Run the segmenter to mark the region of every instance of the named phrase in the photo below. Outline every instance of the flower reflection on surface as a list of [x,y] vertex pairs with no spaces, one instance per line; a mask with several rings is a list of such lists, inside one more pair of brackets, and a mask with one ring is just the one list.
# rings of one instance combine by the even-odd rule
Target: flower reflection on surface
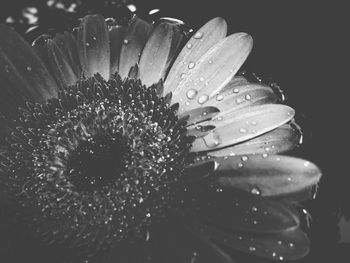
[[185,34],[176,20],[163,19],[152,24],[134,16],[124,24],[115,19],[105,19],[100,15],[84,16],[74,34],[66,32],[52,38],[43,36],[36,40],[32,47],[15,32],[6,26],[0,25],[0,41],[1,113],[5,116],[1,120],[1,189],[4,193],[4,205],[11,208],[12,215],[20,225],[26,224],[36,237],[55,247],[63,245],[79,252],[78,258],[61,262],[220,262],[232,262],[231,249],[270,259],[283,260],[299,259],[309,252],[309,239],[301,228],[300,215],[295,205],[308,198],[321,176],[319,169],[308,161],[280,154],[291,150],[299,144],[301,132],[294,120],[294,110],[283,104],[275,89],[238,72],[252,49],[252,39],[246,32],[227,36],[227,23],[221,18],[212,19],[190,37],[184,45]]

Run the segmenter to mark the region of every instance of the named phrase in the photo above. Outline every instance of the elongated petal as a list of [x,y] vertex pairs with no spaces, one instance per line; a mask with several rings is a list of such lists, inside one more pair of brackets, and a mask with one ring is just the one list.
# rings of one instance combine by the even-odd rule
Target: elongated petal
[[204,137],[197,138],[193,144],[191,151],[203,151],[216,149],[232,145],[251,139],[274,129],[290,121],[294,116],[294,110],[287,106],[281,105],[267,104],[253,107],[244,108],[239,111],[235,111],[220,113],[211,120],[203,123],[200,125],[212,125],[216,127],[214,130]]
[[153,25],[137,17],[134,17],[129,26],[126,33],[124,38],[123,43],[120,54],[119,65],[119,74],[122,79],[128,76],[131,67],[138,63],[142,50],[153,28]]
[[236,33],[222,40],[205,53],[201,58],[188,64],[189,71],[188,74],[173,92],[173,102],[180,102],[180,113],[206,104],[210,97],[214,96],[229,82],[239,69],[251,51],[253,42],[251,37],[244,33]]
[[83,71],[86,77],[90,77],[99,72],[105,79],[109,79],[110,71],[110,56],[109,35],[108,31],[107,26],[104,19],[101,15],[89,15],[84,17],[79,27],[78,34],[78,47],[80,60]]
[[[13,30],[6,26],[0,24],[0,35],[2,36],[0,39],[0,73],[1,77],[5,82],[0,83],[2,92],[0,97],[11,100],[11,98],[17,94],[33,102],[44,102],[48,99],[57,96],[58,88],[57,84],[48,71],[44,63],[30,45],[20,36]],[[4,97],[6,93],[10,97]],[[4,94],[2,90],[6,90]]]
[[213,173],[216,168],[216,164],[213,160],[212,162],[208,162],[197,165],[191,165],[187,167],[186,168],[184,174],[184,180],[188,181],[189,182],[198,181],[209,176]]
[[208,154],[218,157],[251,154],[264,154],[262,153],[274,154],[286,152],[291,150],[300,144],[301,134],[299,127],[293,124],[286,124],[281,126],[276,129],[266,133],[260,136],[239,144],[217,150],[218,151],[212,151]]
[[179,119],[180,118],[184,116],[189,116],[188,122],[188,126],[200,123],[211,119],[217,115],[220,111],[215,107],[203,107],[201,108],[197,108],[190,111],[184,112],[183,114],[179,115]]
[[50,40],[48,40],[46,48],[47,48],[48,56],[48,62],[50,63],[50,67],[54,75],[57,80],[57,82],[61,84],[61,86],[67,86],[75,84],[76,82],[79,78],[75,73],[69,62],[68,58],[65,55],[60,49],[54,41]]
[[210,98],[205,105],[211,105],[217,107],[221,112],[228,111],[238,110],[244,107],[249,107],[249,106],[265,104],[270,103],[274,103],[277,101],[277,97],[272,89],[268,86],[255,83],[251,83],[239,86],[235,83],[229,88],[225,87],[225,90]]
[[182,80],[189,70],[188,66],[190,62],[196,61],[204,54],[214,45],[226,36],[227,30],[227,25],[224,19],[220,18],[214,18],[208,22],[197,31],[191,38],[187,43],[178,56],[169,72],[169,73],[165,82],[165,86],[164,93],[166,94],[174,91]]
[[251,233],[230,232],[224,231],[218,228],[196,222],[192,227],[198,234],[206,239],[209,239],[220,245],[237,250],[250,253],[261,257],[278,260],[294,260],[299,259],[308,254],[310,245],[307,235],[299,228],[289,230],[275,234],[261,235],[249,234]]
[[173,24],[164,22],[160,24],[154,29],[147,42],[142,52],[139,64],[140,74],[140,78],[143,84],[147,86],[157,83],[160,79],[164,79],[167,70],[170,62],[172,61],[172,57],[175,53],[175,51],[171,49],[176,49],[180,40],[182,39],[182,35],[177,24]]
[[287,206],[282,202],[256,196],[245,192],[235,191],[228,189],[217,188],[197,193],[191,198],[191,202],[188,213],[205,222],[227,229],[246,232],[265,233],[275,233],[297,228],[300,224],[296,210],[291,207]]
[[81,68],[78,49],[77,42],[76,38],[70,33],[66,32],[63,34],[57,34],[53,40],[55,43],[60,49],[60,50],[66,57],[70,63],[71,67],[73,70],[76,76],[80,77],[81,75]]
[[115,26],[111,26],[109,30],[110,48],[111,56],[110,61],[111,65],[110,68],[111,74],[117,73],[119,69],[119,65],[120,53],[123,43],[126,32],[126,28],[122,26],[116,25]]
[[263,154],[263,155],[238,156],[219,158],[214,159],[219,164],[215,174],[216,180],[221,187],[231,187],[235,189],[239,189],[264,196],[274,196],[285,195],[299,191],[311,187],[319,182],[321,175],[320,170],[313,164],[307,161],[297,158],[285,156]]

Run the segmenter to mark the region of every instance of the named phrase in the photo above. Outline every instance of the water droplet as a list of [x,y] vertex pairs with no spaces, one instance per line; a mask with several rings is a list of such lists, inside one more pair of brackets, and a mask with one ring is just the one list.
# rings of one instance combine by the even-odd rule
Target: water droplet
[[27,66],[26,68],[28,72],[29,70],[29,73],[32,69],[31,66]]
[[250,252],[252,252],[256,251],[256,248],[252,246],[250,246],[249,249]]
[[211,60],[209,60],[208,63],[211,64],[214,62]]
[[186,74],[185,73],[181,73],[180,78],[183,79],[185,78]]
[[305,163],[304,161],[304,166],[307,167],[311,164],[309,163],[311,162],[307,161]]
[[262,158],[264,158],[264,159],[268,157],[268,155],[269,154],[266,153],[262,154]]
[[243,99],[241,98],[237,98],[236,101],[237,104],[239,104],[243,102]]
[[295,244],[294,246],[294,243],[289,243],[289,247],[292,248],[294,248]]
[[282,245],[282,241],[280,239],[277,243],[280,245]]
[[274,251],[272,254],[272,257],[276,257],[277,255],[276,251],[275,253]]
[[147,218],[150,218],[151,216],[150,212],[149,214],[148,212],[146,215]]
[[239,131],[241,133],[247,133],[247,129],[243,128],[240,128]]
[[281,256],[280,255],[279,260],[283,261],[285,259],[283,258],[285,257]]
[[221,94],[218,94],[216,97],[217,102],[218,101],[222,101],[224,98],[225,97]]
[[236,87],[233,91],[233,93],[239,93],[239,89],[237,88]]
[[246,162],[248,160],[248,156],[242,156],[241,159],[242,161]]
[[239,163],[237,164],[238,168],[242,168],[243,167],[243,163]]
[[196,39],[201,39],[203,37],[203,33],[201,32],[197,32],[193,37]]
[[211,132],[205,136],[204,135],[203,139],[208,148],[214,148],[221,144],[222,140],[219,135],[215,131]]
[[189,70],[190,69],[193,69],[195,67],[195,63],[194,62],[190,62],[188,65]]
[[250,99],[251,101],[251,97],[248,93],[245,97],[245,99],[249,101]]
[[193,89],[189,89],[186,94],[187,98],[192,100],[193,99],[197,96],[198,92],[197,90]]
[[127,45],[129,42],[129,40],[125,39],[124,38],[123,44]]
[[201,95],[198,99],[198,103],[200,104],[203,104],[208,101],[209,97],[208,95],[204,94],[205,95]]
[[254,212],[257,212],[258,210],[259,209],[255,206],[252,206],[251,210]]
[[90,43],[86,42],[85,45],[89,47],[90,45]]
[[199,79],[202,83],[204,81],[204,77],[200,77],[200,79]]
[[189,100],[188,102],[187,100],[185,103],[186,106],[189,106],[190,104]]
[[253,187],[255,188],[252,188],[250,192],[252,193],[250,194],[257,195],[261,195],[261,190],[257,187]]
[[192,44],[190,43],[189,43],[185,46],[189,49],[193,48],[192,47]]
[[219,121],[223,120],[223,118],[224,117],[220,116],[216,119]]

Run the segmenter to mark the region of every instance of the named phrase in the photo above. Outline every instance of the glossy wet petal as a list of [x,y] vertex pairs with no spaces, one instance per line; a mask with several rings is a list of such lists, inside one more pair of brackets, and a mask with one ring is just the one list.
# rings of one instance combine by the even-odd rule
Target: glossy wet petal
[[204,54],[214,45],[226,36],[227,30],[227,25],[224,19],[220,18],[215,18],[210,20],[195,33],[186,44],[176,59],[172,67],[169,72],[168,76],[165,82],[165,95],[169,92],[173,92],[177,87],[189,71],[188,65],[192,62],[196,61]]
[[214,105],[223,112],[228,111],[238,110],[245,107],[270,103],[274,103],[277,101],[277,97],[272,89],[268,86],[255,83],[250,83],[242,85],[237,85],[236,80],[234,80],[233,85],[228,84],[223,91],[218,92],[214,97],[211,97],[205,105]]
[[260,197],[245,192],[235,191],[231,189],[217,187],[213,189],[193,194],[187,215],[192,215],[202,221],[226,229],[245,232],[266,233],[275,233],[297,228],[300,224],[296,210],[288,206],[283,202]]
[[177,47],[183,36],[177,24],[173,24],[164,22],[156,26],[156,27],[151,34],[143,50],[139,63],[140,74],[140,78],[143,84],[147,86],[157,83],[160,79],[164,79],[166,73],[170,63],[175,55]]
[[275,234],[255,235],[254,233],[230,232],[211,226],[197,222],[192,225],[192,227],[199,235],[206,239],[209,239],[217,244],[230,248],[262,257],[277,260],[294,260],[299,259],[308,254],[310,245],[307,235],[299,228],[288,230]]
[[[251,51],[253,42],[251,36],[244,33],[236,33],[222,40],[210,49],[200,58],[196,61],[190,62],[188,65],[189,70],[188,74],[173,92],[173,102],[180,102],[180,113],[201,106],[206,106],[206,102],[219,91],[229,82],[239,69]],[[187,93],[193,90],[197,91],[195,96],[187,99]]]
[[264,196],[274,196],[285,195],[303,190],[317,184],[321,178],[321,173],[317,166],[309,162],[302,159],[286,156],[262,154],[263,155],[248,155],[228,157],[214,158],[219,165],[215,173],[215,177],[219,186],[244,190],[251,193]]
[[48,71],[44,63],[31,46],[20,36],[15,31],[4,25],[0,25],[0,33],[2,37],[0,39],[0,71],[1,77],[5,82],[1,82],[1,98],[10,100],[15,96],[19,96],[34,102],[44,102],[48,99],[57,96],[58,88],[57,84]]
[[99,72],[105,79],[109,79],[110,71],[110,56],[109,35],[108,31],[107,26],[104,19],[101,15],[90,15],[84,17],[79,27],[78,34],[78,48],[80,60],[83,71],[86,77],[90,77]]
[[242,143],[224,148],[215,151],[211,151],[208,155],[219,157],[239,155],[260,154],[268,153],[269,154],[274,154],[281,153],[289,151],[293,149],[300,144],[301,136],[301,132],[299,127],[293,124],[284,124],[276,129],[261,135],[257,137]]
[[110,61],[111,64],[110,69],[111,74],[117,73],[119,69],[119,65],[120,53],[123,43],[125,34],[126,34],[126,29],[124,26],[116,25],[115,26],[111,26],[109,29],[110,49],[111,56]]
[[235,111],[220,113],[211,120],[203,123],[200,125],[214,125],[216,128],[206,136],[196,139],[192,146],[192,152],[212,150],[228,146],[249,140],[274,129],[290,121],[294,116],[294,110],[287,106],[281,105],[268,104],[244,108],[239,111]]
[[129,71],[131,67],[138,63],[142,50],[153,28],[153,25],[135,16],[132,21],[131,21],[123,40],[123,44],[121,48],[120,56],[119,61],[119,72],[118,72],[122,79],[128,76]]

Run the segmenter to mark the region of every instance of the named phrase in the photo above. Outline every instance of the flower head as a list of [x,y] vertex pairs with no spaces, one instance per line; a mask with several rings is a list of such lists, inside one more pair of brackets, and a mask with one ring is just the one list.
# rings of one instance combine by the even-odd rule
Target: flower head
[[[222,18],[214,18],[193,34],[183,46],[185,36],[176,20],[161,20],[153,25],[135,16],[124,26],[98,15],[90,15],[83,18],[75,35],[67,32],[52,37],[42,36],[30,46],[17,33],[5,26],[0,27],[0,70],[1,84],[0,109],[3,117],[0,121],[1,189],[15,211],[17,221],[24,222],[49,244],[62,244],[87,251],[84,255],[90,259],[100,252],[116,251],[114,257],[118,259],[124,257],[123,246],[140,246],[144,257],[157,258],[156,242],[169,242],[169,236],[175,240],[192,241],[201,256],[205,254],[231,262],[227,252],[234,249],[273,259],[294,259],[304,256],[308,250],[308,238],[300,228],[300,216],[293,204],[306,198],[320,178],[320,171],[315,165],[304,160],[279,154],[292,149],[299,144],[301,133],[294,121],[294,109],[282,104],[274,88],[257,81],[253,81],[238,72],[252,49],[252,37],[245,33],[237,33],[226,37],[228,27]],[[185,252],[179,252],[181,260],[185,260]],[[167,251],[172,244],[162,244]],[[202,247],[208,247],[212,253],[207,251]]]

